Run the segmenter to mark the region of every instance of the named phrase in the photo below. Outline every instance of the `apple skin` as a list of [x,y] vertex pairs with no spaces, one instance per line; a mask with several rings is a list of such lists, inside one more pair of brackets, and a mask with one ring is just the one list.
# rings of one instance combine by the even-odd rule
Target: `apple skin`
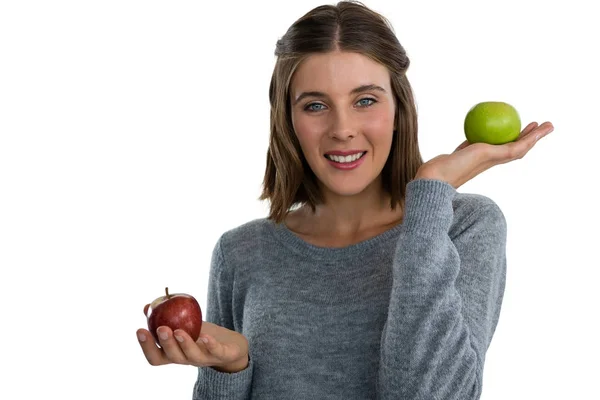
[[154,337],[156,343],[159,344],[159,340],[157,334],[157,328],[161,326],[167,326],[174,330],[181,329],[188,333],[193,340],[197,341],[199,337],[202,325],[202,312],[199,304],[193,296],[184,293],[168,294],[168,288],[165,288],[166,295],[159,297],[152,302],[144,307],[144,313],[147,318],[148,329]]
[[464,129],[465,135],[469,143],[474,143],[503,144],[515,141],[519,136],[521,129],[521,122],[519,114],[513,106],[505,102],[493,101],[479,103],[472,107],[468,112],[465,118],[464,125]]

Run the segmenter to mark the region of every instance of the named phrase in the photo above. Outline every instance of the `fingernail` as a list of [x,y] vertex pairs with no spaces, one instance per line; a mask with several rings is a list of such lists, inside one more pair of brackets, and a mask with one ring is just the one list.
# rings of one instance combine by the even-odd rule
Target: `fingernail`
[[178,335],[174,335],[174,337],[175,337],[177,341],[182,342],[184,341],[184,338],[183,337]]
[[137,336],[139,341],[141,342],[145,342],[146,338],[146,336],[142,333],[138,333]]
[[158,333],[158,335],[161,340],[165,340],[168,339],[168,334],[165,332],[157,331]]
[[203,338],[202,336],[201,341],[206,344],[207,342],[208,344],[208,339],[204,337]]
[[539,133],[535,138],[536,143],[537,142],[541,136]]

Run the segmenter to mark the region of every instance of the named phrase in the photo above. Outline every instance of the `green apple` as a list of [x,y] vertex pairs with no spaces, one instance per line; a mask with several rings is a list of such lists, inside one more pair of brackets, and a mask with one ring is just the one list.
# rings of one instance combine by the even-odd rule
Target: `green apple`
[[504,102],[490,101],[479,103],[472,107],[468,112],[465,118],[464,125],[464,132],[469,143],[476,143],[481,142],[491,144],[503,144],[515,141],[519,136],[521,129],[521,123],[519,115],[514,107]]

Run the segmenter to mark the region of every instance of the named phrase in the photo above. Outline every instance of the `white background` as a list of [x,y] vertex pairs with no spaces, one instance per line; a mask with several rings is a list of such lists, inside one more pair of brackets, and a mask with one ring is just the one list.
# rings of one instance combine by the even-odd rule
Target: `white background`
[[[196,375],[195,368],[182,366],[151,367],[145,361],[134,332],[147,323],[141,309],[169,286],[170,291],[194,294],[205,308],[209,260],[215,242],[224,231],[266,214],[267,205],[258,202],[265,163],[269,124],[268,87],[274,61],[275,42],[292,22],[323,1],[263,1],[118,1],[1,2],[0,9],[0,252],[2,373],[0,398],[131,399],[190,399]],[[462,123],[467,110],[477,102],[491,100],[508,101],[519,110],[523,122],[552,120],[556,130],[521,160],[492,168],[459,189],[494,198],[504,211],[509,227],[507,284],[501,318],[486,361],[483,399],[600,399],[598,325],[599,212],[593,191],[598,187],[599,29],[592,6],[583,1],[371,1],[365,4],[389,17],[412,62],[408,73],[418,102],[421,150],[425,159],[451,151],[463,140]]]

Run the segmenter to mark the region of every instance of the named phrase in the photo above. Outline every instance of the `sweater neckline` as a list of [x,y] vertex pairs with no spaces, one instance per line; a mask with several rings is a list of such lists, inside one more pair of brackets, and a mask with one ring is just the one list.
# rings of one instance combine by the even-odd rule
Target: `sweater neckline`
[[275,238],[292,250],[305,256],[309,256],[316,259],[323,260],[331,259],[332,261],[346,258],[357,257],[391,239],[398,237],[402,224],[402,222],[385,231],[373,237],[351,245],[343,247],[325,247],[319,246],[309,243],[293,232],[286,226],[284,222],[277,223],[272,220],[268,219],[267,220],[271,227]]

